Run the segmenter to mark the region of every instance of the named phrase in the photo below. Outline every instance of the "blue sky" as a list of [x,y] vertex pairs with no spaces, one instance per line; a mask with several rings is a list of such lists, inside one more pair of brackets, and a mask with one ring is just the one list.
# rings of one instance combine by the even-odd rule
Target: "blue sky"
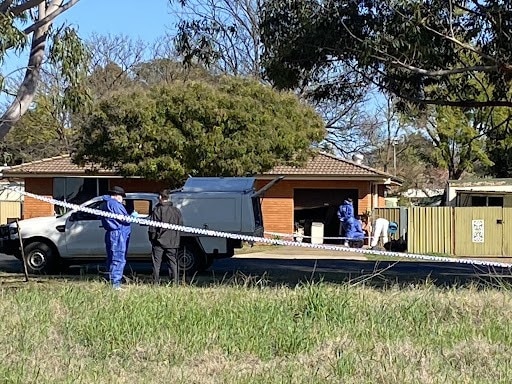
[[147,41],[152,42],[158,37],[164,35],[166,28],[173,25],[172,18],[168,4],[168,0],[81,0],[79,3],[66,12],[61,15],[59,21],[65,21],[78,27],[80,35],[85,38],[89,36],[93,33],[102,34],[124,34]]
[[[158,38],[164,35],[175,23],[169,9],[168,0],[80,0],[77,4],[59,16],[54,25],[71,24],[77,28],[81,37],[86,39],[94,33],[102,35],[113,35],[122,34],[148,42],[153,42]],[[10,52],[3,63],[1,72],[4,74],[26,65],[26,51],[19,56]]]

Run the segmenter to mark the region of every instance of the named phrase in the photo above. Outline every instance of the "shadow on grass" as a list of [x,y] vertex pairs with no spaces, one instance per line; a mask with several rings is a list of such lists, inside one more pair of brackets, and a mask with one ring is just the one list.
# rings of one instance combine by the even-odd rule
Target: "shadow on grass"
[[[512,271],[507,268],[484,267],[467,264],[405,261],[388,261],[370,260],[366,261],[331,259],[253,259],[249,258],[239,259],[217,260],[209,270],[180,280],[186,284],[201,287],[217,285],[236,286],[287,286],[292,288],[306,282],[319,282],[334,284],[364,285],[380,288],[428,283],[442,287],[467,286],[506,288],[512,287]],[[50,275],[30,275],[30,281],[36,283],[102,282],[106,280],[106,275],[98,264],[84,264],[70,267],[58,274]],[[17,261],[0,262],[0,288],[23,286],[24,282],[21,263]],[[129,263],[124,271],[128,284],[151,284],[151,265],[147,263]],[[166,284],[165,276],[166,270],[162,269],[162,283]]]

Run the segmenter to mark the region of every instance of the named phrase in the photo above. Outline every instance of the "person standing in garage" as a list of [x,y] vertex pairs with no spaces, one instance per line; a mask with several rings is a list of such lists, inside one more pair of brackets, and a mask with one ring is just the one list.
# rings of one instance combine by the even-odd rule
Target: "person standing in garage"
[[[177,259],[178,249],[180,245],[180,232],[175,230],[152,226],[150,226],[148,231],[149,239],[152,245],[153,277],[155,285],[160,283],[160,270],[163,256],[165,256],[168,267],[169,275],[174,284],[178,284],[178,263]],[[159,194],[159,202],[155,207],[149,219],[159,222],[183,226],[183,221],[182,215],[179,209],[175,207],[169,199],[170,193],[169,189],[164,189]]]
[[344,200],[343,204],[339,206],[337,213],[338,218],[340,222],[340,228],[339,233],[342,238],[344,238],[344,245],[348,247],[348,240],[346,236],[346,230],[345,225],[348,219],[354,218],[354,212],[353,201],[350,197]]
[[[115,290],[121,289],[121,283],[126,262],[126,256],[131,230],[130,222],[114,218],[101,217],[102,225],[105,230],[105,241],[107,257],[107,267],[109,275],[109,280]],[[112,213],[127,216],[129,216],[123,204],[123,199],[126,195],[123,188],[116,186],[109,191],[109,195],[102,196],[105,202],[103,210]]]

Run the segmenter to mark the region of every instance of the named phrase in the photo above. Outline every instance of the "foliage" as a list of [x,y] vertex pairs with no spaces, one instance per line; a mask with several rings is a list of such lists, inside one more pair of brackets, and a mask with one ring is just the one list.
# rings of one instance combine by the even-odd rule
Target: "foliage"
[[180,183],[187,175],[198,176],[239,176],[261,173],[283,162],[299,163],[307,158],[311,143],[323,140],[324,130],[322,121],[311,108],[299,102],[295,96],[285,93],[279,93],[255,81],[224,77],[213,83],[186,81],[163,86],[124,92],[102,101],[83,128],[78,138],[75,159],[79,163],[89,161],[109,167],[117,167],[124,175],[138,175],[153,179],[166,179]]
[[256,0],[189,0],[181,2],[170,1],[171,5],[177,4],[172,11],[178,16],[179,20],[175,41],[177,50],[186,65],[199,63],[203,64],[214,71],[237,76],[247,76],[257,79],[261,79],[261,61],[262,47],[259,27],[260,9],[260,1]]
[[[28,40],[31,39],[30,50],[23,80],[16,84],[15,89],[6,93],[15,97],[10,101],[10,105],[3,113],[0,122],[0,139],[4,138],[14,125],[30,108],[37,94],[43,64],[46,57],[55,65],[59,66],[60,74],[65,85],[59,103],[64,107],[71,110],[75,110],[84,106],[88,99],[87,90],[83,87],[82,82],[89,58],[89,54],[73,28],[64,25],[53,30],[52,26],[58,16],[76,4],[79,0],[22,0],[18,1],[4,0],[0,2],[0,61],[11,52],[19,53],[29,47]],[[6,92],[4,80],[9,74],[3,73],[1,77],[2,81],[2,91]]]
[[[467,107],[512,106],[512,100],[509,93],[512,77],[512,39],[508,36],[512,23],[512,13],[508,2],[492,0],[442,0],[412,1],[378,0],[344,1],[340,0],[325,2],[310,0],[289,1],[285,0],[264,1],[261,26],[263,43],[265,47],[265,62],[266,74],[279,88],[294,88],[331,68],[338,68],[342,65],[352,66],[382,89],[406,100],[419,104],[432,104]],[[326,97],[343,93],[343,88],[336,92],[334,87],[345,79],[341,76],[331,80],[332,90]],[[482,100],[480,81],[490,85]]]
[[486,167],[492,164],[486,152],[486,143],[483,133],[489,131],[488,116],[489,111],[485,109],[469,111],[465,112],[457,108],[442,106],[436,106],[420,112],[410,110],[407,120],[425,135],[427,145],[417,147],[418,153],[424,162],[436,168],[447,169],[450,179],[456,180],[461,178],[464,173],[470,173],[479,167]]
[[512,111],[508,108],[495,108],[490,116],[487,123],[490,127],[486,135],[486,149],[488,156],[492,163],[485,171],[492,176],[500,178],[507,178],[512,177]]
[[10,165],[17,164],[54,156],[69,152],[68,143],[72,136],[72,130],[60,125],[51,101],[45,97],[40,97],[37,101],[37,106],[33,109],[29,110],[16,124],[13,130],[11,130],[0,144],[0,150],[4,156],[0,160]]
[[[261,32],[262,0],[188,0],[184,2],[171,2],[173,11],[179,19],[174,39],[178,53],[186,65],[197,64],[204,65],[214,73],[246,76],[268,83],[264,77],[262,62],[263,47]],[[326,139],[320,146],[325,150],[329,150],[345,156],[357,152],[367,145],[366,137],[371,131],[371,118],[361,112],[360,105],[364,103],[367,92],[367,83],[358,73],[348,66],[341,65],[336,68],[319,72],[307,81],[290,88],[303,100],[307,100],[324,119],[327,131]]]

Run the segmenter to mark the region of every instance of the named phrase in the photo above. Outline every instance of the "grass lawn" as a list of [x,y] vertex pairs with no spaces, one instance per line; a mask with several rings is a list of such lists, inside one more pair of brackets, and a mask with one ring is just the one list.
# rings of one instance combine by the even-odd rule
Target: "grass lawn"
[[154,287],[147,285],[128,285],[124,291],[116,292],[97,280],[87,281],[43,280],[26,284],[9,282],[0,275],[0,382],[7,383],[415,383],[512,383],[512,296],[508,287],[486,288],[438,288],[429,284],[382,288],[347,284],[304,283],[292,288],[259,284],[224,283],[207,286]]

